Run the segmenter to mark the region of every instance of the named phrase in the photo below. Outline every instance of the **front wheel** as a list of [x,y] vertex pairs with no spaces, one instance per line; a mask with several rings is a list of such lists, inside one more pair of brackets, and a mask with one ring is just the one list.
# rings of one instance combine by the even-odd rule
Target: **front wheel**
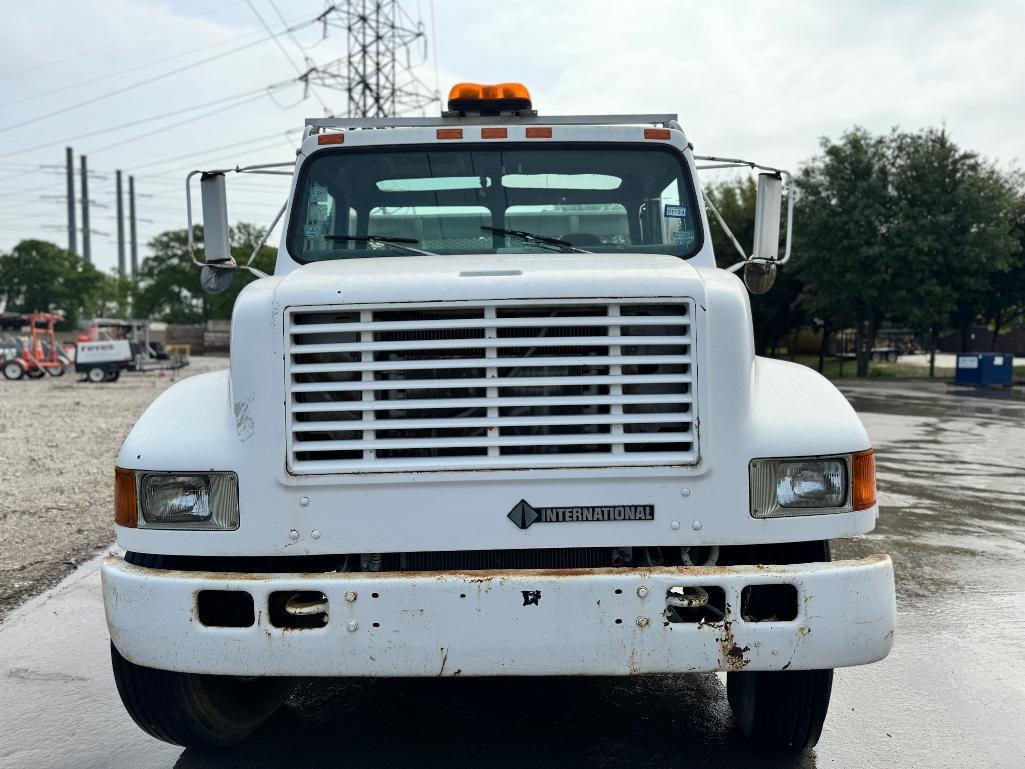
[[727,694],[730,705],[741,731],[755,746],[778,750],[798,752],[814,746],[818,741],[827,713],[833,677],[833,670],[731,672],[727,674]]
[[292,690],[292,679],[263,677],[245,679],[229,676],[202,675],[159,670],[140,666],[127,661],[111,643],[112,667],[117,688],[126,710],[140,728],[155,738],[187,748],[210,749],[229,747],[240,743],[276,712]]
[[[819,739],[827,713],[833,678],[833,669],[792,671],[743,671],[727,673],[727,695],[730,706],[742,734],[756,746],[771,750],[797,752],[813,747]],[[769,564],[787,564],[829,562],[832,555],[828,541],[809,541],[756,547],[746,554],[748,561]]]
[[3,374],[6,379],[13,381],[21,379],[24,374],[24,367],[16,360],[10,360],[3,364]]
[[105,381],[106,373],[101,367],[93,367],[87,370],[86,377],[89,382],[96,384]]

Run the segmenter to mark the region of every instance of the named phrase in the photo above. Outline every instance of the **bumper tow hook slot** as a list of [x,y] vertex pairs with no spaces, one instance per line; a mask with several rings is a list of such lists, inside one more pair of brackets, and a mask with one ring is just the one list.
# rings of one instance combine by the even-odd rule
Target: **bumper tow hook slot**
[[328,602],[323,599],[315,599],[311,600],[301,594],[297,594],[290,597],[285,604],[285,612],[290,615],[296,617],[311,616],[326,613],[328,609]]

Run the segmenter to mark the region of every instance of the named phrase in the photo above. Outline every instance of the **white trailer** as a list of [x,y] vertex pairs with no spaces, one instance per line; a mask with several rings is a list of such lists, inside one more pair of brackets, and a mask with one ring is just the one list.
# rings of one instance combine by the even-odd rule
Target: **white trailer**
[[[127,711],[151,735],[179,744],[207,748],[241,741],[279,706],[297,676],[630,675],[724,670],[731,704],[744,735],[769,748],[798,751],[816,742],[825,717],[834,668],[875,662],[889,653],[895,628],[894,574],[888,556],[832,562],[829,541],[871,532],[877,519],[874,455],[867,434],[844,396],[810,368],[755,356],[747,290],[765,291],[788,254],[793,195],[788,196],[786,247],[778,247],[785,172],[739,161],[697,157],[675,115],[539,117],[524,87],[459,85],[441,118],[311,119],[296,161],[249,171],[294,173],[274,274],[248,284],[234,307],[230,370],[191,377],[165,391],[142,416],[122,446],[116,473],[116,534],[127,555],[107,558],[101,571],[115,675]],[[761,170],[755,248],[730,270],[717,269],[698,170],[741,164]],[[221,291],[238,267],[228,249],[223,170],[202,173],[206,288]]]
[[75,371],[90,382],[97,383],[108,381],[116,381],[123,370],[127,370],[135,363],[135,357],[130,341],[123,339],[107,339],[98,341],[76,342]]

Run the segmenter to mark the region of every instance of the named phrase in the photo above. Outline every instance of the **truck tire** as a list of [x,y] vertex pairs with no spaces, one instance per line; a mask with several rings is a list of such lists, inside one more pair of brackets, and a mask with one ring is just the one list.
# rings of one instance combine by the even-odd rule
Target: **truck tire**
[[25,369],[25,375],[32,379],[39,379],[45,376],[43,369],[37,367],[33,368]]
[[[245,679],[229,676],[200,675],[159,670],[136,665],[125,659],[111,643],[112,664],[116,685],[126,710],[140,728],[155,738],[187,748],[212,749],[228,747],[240,743],[276,712],[292,691],[295,682],[289,678],[262,677]],[[124,555],[127,563],[148,568],[173,568],[173,562],[164,555],[128,552]]]
[[105,372],[105,382],[113,382],[118,380],[121,373],[119,369],[113,369]]
[[87,370],[86,377],[90,383],[98,384],[105,380],[106,374],[102,368],[98,367],[92,367]]
[[62,377],[65,373],[65,365],[58,365],[60,366],[49,367],[45,370],[49,375],[53,377]]
[[[827,713],[833,677],[833,669],[816,670],[729,672],[727,676],[727,695],[732,712],[742,734],[759,748],[794,753],[813,747],[819,739]],[[829,542],[821,541],[773,547],[772,558],[761,562],[774,564],[824,562],[831,560]]]
[[128,713],[141,729],[155,738],[187,748],[206,750],[230,747],[241,742],[277,711],[292,690],[292,679],[261,677],[246,679],[230,676],[202,675],[161,670],[140,666],[127,661],[111,643],[112,668],[118,692]]
[[3,374],[6,379],[13,381],[21,379],[25,372],[23,366],[16,360],[9,360],[3,364]]

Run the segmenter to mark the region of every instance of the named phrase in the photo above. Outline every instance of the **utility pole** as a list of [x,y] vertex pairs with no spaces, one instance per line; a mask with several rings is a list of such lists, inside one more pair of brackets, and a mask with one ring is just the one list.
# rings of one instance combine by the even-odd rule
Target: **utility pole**
[[69,146],[66,149],[66,171],[67,193],[67,218],[68,240],[68,250],[73,253],[77,253],[77,242],[76,219],[74,191],[74,163],[73,148]]
[[125,237],[124,228],[123,196],[122,183],[122,172],[119,168],[116,172],[116,208],[117,230],[118,252],[118,272],[120,277],[124,277],[126,273]]
[[129,175],[128,180],[129,210],[129,225],[130,255],[131,271],[133,280],[138,280],[138,256],[137,231],[134,176]]
[[91,263],[91,246],[89,212],[88,172],[86,155],[80,156],[81,181],[81,190],[83,250],[83,257],[87,263]]

